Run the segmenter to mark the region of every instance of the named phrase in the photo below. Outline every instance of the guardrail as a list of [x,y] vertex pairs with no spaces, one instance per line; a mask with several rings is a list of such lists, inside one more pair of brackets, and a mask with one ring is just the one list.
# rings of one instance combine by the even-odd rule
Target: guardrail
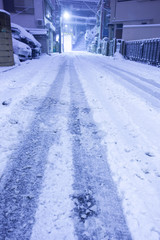
[[144,62],[149,64],[156,65],[160,66],[160,39],[158,38],[159,39],[154,39],[135,41],[128,41],[124,42],[122,41],[121,45],[121,49],[120,51],[123,56],[127,59],[128,59],[136,61]]

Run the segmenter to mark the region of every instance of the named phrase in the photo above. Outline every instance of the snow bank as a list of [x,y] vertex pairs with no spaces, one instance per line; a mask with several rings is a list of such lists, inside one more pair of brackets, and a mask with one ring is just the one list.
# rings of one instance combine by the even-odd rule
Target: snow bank
[[20,65],[21,64],[19,59],[17,55],[15,53],[14,55],[14,61],[15,65]]

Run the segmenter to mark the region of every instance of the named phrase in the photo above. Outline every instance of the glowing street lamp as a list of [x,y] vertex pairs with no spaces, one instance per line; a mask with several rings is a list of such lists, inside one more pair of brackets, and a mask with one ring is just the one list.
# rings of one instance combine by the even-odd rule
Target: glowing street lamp
[[70,19],[70,14],[69,13],[65,11],[63,14],[63,18],[67,20]]

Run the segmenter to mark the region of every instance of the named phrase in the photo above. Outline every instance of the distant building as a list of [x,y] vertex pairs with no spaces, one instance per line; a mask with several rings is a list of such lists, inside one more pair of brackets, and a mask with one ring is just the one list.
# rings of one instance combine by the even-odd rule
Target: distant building
[[42,47],[42,52],[48,53],[53,52],[53,48],[55,37],[55,0],[0,0],[0,8],[5,10],[9,12],[11,15],[11,20],[12,22],[20,25],[34,35],[37,40],[41,43]]
[[[84,37],[86,30],[90,30],[94,27],[96,23],[96,19],[95,14],[97,10],[97,5],[99,0],[58,0],[55,2],[59,3],[60,8],[61,12],[61,21],[62,41],[62,50],[63,48],[63,39],[65,35],[70,34],[72,35],[72,44],[73,50],[81,49],[85,48],[85,41]],[[68,19],[64,17],[63,16],[65,12],[69,13],[70,17]]]
[[119,39],[130,40],[134,40],[152,38],[160,37],[160,1],[158,0],[111,0],[111,16],[109,28],[109,35],[110,39],[116,38]]

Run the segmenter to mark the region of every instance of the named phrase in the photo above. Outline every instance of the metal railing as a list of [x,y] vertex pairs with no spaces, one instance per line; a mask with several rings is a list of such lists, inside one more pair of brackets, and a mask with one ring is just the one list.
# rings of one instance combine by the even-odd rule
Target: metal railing
[[[127,59],[142,62],[150,64],[157,66],[160,66],[160,38],[158,38],[154,39],[142,40],[126,41],[120,40],[120,41],[116,39],[110,40],[102,41],[100,48],[101,48],[99,52],[98,53],[100,53],[107,56],[113,56],[116,51],[117,45],[119,41],[120,45],[120,53]],[[96,52],[97,54],[97,47],[95,46],[94,45],[94,49],[92,45],[92,49],[93,48],[91,52]]]
[[121,54],[127,59],[133,60],[135,61],[139,61],[147,63],[154,65],[160,65],[160,40],[159,38],[157,39],[142,40],[136,41],[130,41],[122,42],[121,45]]

